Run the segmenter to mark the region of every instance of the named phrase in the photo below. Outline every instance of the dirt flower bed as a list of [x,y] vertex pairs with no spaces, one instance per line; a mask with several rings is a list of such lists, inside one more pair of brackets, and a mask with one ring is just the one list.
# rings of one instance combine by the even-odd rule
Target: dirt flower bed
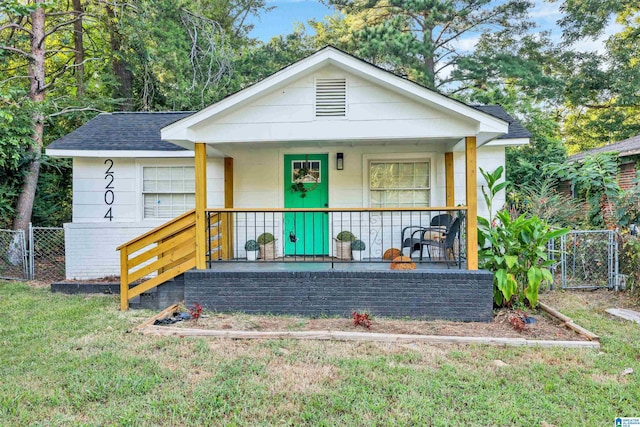
[[541,311],[533,313],[528,310],[527,315],[534,317],[536,321],[526,325],[523,331],[517,332],[508,320],[517,313],[513,310],[503,309],[496,311],[493,321],[489,323],[469,322],[459,322],[439,320],[427,321],[383,318],[372,316],[370,329],[359,326],[355,326],[351,318],[313,318],[282,316],[214,313],[203,311],[201,318],[196,321],[192,320],[179,322],[171,326],[186,328],[196,328],[216,330],[255,331],[340,331],[349,332],[362,331],[378,333],[452,336],[464,336],[510,338],[522,338],[533,340],[587,341],[586,338],[564,327],[562,322]]

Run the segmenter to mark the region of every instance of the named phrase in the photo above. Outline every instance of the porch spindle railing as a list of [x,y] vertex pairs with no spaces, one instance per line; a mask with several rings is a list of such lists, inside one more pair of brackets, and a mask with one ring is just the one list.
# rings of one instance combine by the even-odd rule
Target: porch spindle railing
[[310,209],[207,209],[208,240],[207,261],[209,268],[214,268],[217,261],[245,262],[253,259],[251,252],[257,247],[256,261],[295,262],[387,262],[400,255],[411,257],[414,262],[425,263],[445,263],[449,266],[461,267],[465,258],[465,226],[466,208],[462,207],[448,208],[361,208],[339,209],[328,208]]

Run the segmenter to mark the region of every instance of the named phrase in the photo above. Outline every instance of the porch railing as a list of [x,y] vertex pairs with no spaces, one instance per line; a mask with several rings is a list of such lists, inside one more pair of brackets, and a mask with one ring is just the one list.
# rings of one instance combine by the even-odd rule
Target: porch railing
[[[217,261],[239,261],[314,262],[386,262],[400,255],[410,256],[414,262],[436,262],[461,267],[465,254],[464,240],[466,207],[434,207],[430,208],[371,208],[269,209],[250,209],[232,208],[207,210],[207,226],[209,230],[209,247],[207,253],[207,266],[214,269]],[[270,238],[264,239],[264,235],[271,235],[276,240],[267,243]]]
[[196,252],[195,237],[196,233],[195,220],[195,210],[190,210],[184,214],[118,247],[121,261],[121,309],[128,310],[129,300],[191,269],[196,266],[195,256]]

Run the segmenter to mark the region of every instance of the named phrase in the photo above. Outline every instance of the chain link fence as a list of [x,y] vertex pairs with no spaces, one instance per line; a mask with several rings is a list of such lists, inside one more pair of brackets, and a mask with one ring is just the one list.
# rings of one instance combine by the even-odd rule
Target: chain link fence
[[33,280],[52,281],[65,279],[65,242],[64,229],[60,227],[35,227],[31,226],[29,232],[29,277]]
[[619,249],[615,230],[573,230],[559,239],[560,247],[556,241],[550,242],[559,253],[555,253],[555,259],[559,259],[559,263],[554,270],[554,278],[560,278],[561,288],[566,289],[592,289],[605,287],[618,290],[619,274]]
[[0,278],[15,280],[28,279],[29,273],[28,261],[24,231],[6,230],[0,228]]

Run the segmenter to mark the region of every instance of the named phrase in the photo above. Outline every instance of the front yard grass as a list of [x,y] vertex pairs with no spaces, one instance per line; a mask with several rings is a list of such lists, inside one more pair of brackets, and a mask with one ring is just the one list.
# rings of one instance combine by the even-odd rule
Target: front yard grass
[[[268,341],[244,341],[144,336],[129,331],[154,313],[147,311],[118,312],[117,296],[67,296],[13,282],[0,282],[0,300],[4,309],[0,321],[0,425],[143,425],[338,425],[539,426],[612,425],[616,416],[640,417],[640,325],[613,319],[600,307],[585,303],[585,294],[553,295],[555,307],[601,337],[602,350],[507,348],[469,346],[276,340]],[[628,376],[621,373],[629,366],[636,371]],[[497,366],[493,361],[502,360],[508,366]]]

